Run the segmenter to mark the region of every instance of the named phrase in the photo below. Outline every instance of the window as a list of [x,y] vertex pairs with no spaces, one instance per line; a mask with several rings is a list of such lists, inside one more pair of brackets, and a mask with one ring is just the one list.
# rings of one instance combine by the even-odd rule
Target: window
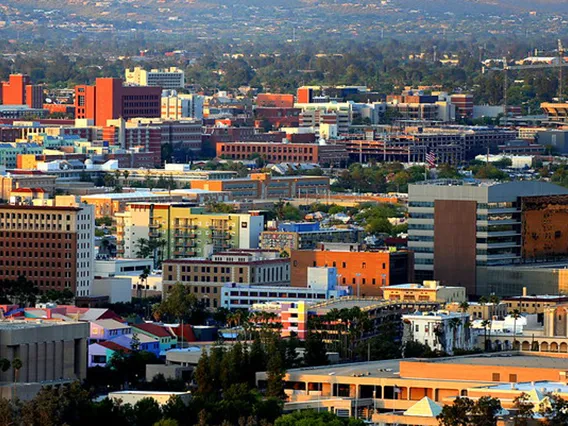
[[517,383],[517,374],[509,374],[509,382],[515,383],[516,381]]
[[500,381],[500,373],[492,373],[492,381]]

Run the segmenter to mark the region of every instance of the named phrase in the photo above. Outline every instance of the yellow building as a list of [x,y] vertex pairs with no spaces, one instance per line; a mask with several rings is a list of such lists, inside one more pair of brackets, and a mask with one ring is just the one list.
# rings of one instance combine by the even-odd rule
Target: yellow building
[[404,301],[425,301],[445,303],[449,303],[453,302],[460,303],[467,300],[465,287],[451,287],[441,286],[438,281],[424,281],[422,285],[418,284],[406,284],[394,285],[383,287],[383,296],[385,300]]
[[120,256],[127,258],[137,257],[138,241],[142,238],[163,241],[163,247],[157,258],[168,259],[195,257],[207,257],[214,253],[233,248],[249,249],[258,247],[260,234],[264,227],[264,216],[253,214],[243,214],[207,213],[204,208],[193,207],[189,204],[157,203],[132,203],[127,206],[125,212],[116,214],[118,252]]

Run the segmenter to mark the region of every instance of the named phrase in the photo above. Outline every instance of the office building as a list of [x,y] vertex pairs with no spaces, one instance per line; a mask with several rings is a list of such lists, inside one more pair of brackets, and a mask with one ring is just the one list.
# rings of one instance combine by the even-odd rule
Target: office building
[[165,241],[164,246],[160,250],[162,259],[171,259],[191,257],[207,257],[215,253],[233,248],[248,249],[258,248],[260,234],[264,227],[264,219],[262,215],[248,214],[237,214],[207,213],[204,208],[197,208],[189,204],[157,203],[134,203],[128,205],[125,212],[116,214],[118,254],[127,258],[135,258],[138,250],[138,240],[141,238]]
[[465,119],[473,117],[474,99],[473,95],[469,94],[452,94],[450,97],[450,101],[455,107],[455,112],[457,118]]
[[78,205],[69,201],[69,197],[57,197],[53,205],[32,206],[28,205],[0,205],[0,280],[17,280],[20,275],[35,283],[40,292],[69,289],[77,296],[89,296],[93,278],[94,234],[94,214],[92,206]]
[[125,69],[125,81],[127,84],[139,86],[156,86],[165,89],[174,89],[183,88],[185,85],[185,75],[184,71],[176,67],[172,67],[165,69],[152,69],[148,71],[140,67],[135,67],[132,69]]
[[97,78],[94,86],[82,85],[75,87],[75,117],[79,119],[86,119],[93,120],[96,126],[105,126],[108,120],[121,118],[125,120],[138,117],[148,117],[153,118],[160,117],[161,111],[161,87],[125,86],[122,80],[115,78]]
[[247,199],[274,199],[297,198],[329,194],[329,177],[321,176],[288,176],[274,177],[267,173],[252,173],[247,177],[239,178],[235,177],[228,179],[214,179],[212,175],[210,179],[199,179],[191,181],[191,189],[202,189],[212,191],[225,191],[230,193],[236,200]]
[[314,250],[291,250],[292,287],[306,287],[308,283],[308,267],[332,267],[337,268],[338,284],[352,287],[352,294],[363,297],[368,296],[382,296],[382,287],[394,284],[401,284],[413,281],[413,253],[406,251],[378,250],[365,250],[358,244],[327,243]]
[[467,300],[466,292],[464,287],[449,287],[441,286],[439,282],[435,281],[424,281],[423,284],[407,284],[391,285],[383,288],[383,298],[387,300],[404,301],[427,301],[438,302],[442,304],[456,302],[458,304]]
[[204,97],[196,94],[179,94],[174,91],[163,91],[161,99],[161,118],[168,120],[177,120],[190,118],[199,120],[203,120],[203,111]]
[[72,321],[64,322],[22,320],[12,320],[8,321],[0,321],[0,357],[11,362],[16,358],[22,361],[22,366],[16,374],[11,364],[6,371],[0,371],[0,396],[9,399],[13,397],[16,391],[18,398],[25,400],[33,398],[42,386],[67,383],[86,379],[87,369],[87,339],[89,335],[89,325],[85,323]]
[[168,260],[163,263],[163,290],[165,298],[170,289],[177,283],[181,283],[190,287],[197,298],[203,301],[208,308],[217,308],[222,306],[222,290],[227,283],[233,283],[237,285],[264,286],[289,286],[290,280],[290,259],[280,257],[278,252],[251,250],[239,250],[235,249],[217,253],[206,259],[188,259]]
[[502,285],[489,285],[486,279],[491,268],[498,269],[513,264],[557,260],[568,256],[568,250],[563,243],[563,235],[568,235],[567,223],[564,218],[568,210],[568,190],[559,186],[543,182],[530,181],[503,183],[489,182],[465,183],[461,181],[440,180],[409,186],[409,214],[408,247],[415,252],[415,269],[417,280],[435,279],[448,286],[465,286],[469,295],[496,293],[502,295],[520,294],[522,287],[515,289]]
[[7,82],[0,82],[0,105],[20,106],[25,105],[32,109],[41,110],[43,107],[43,87],[39,85],[33,85],[29,76],[22,74],[11,74]]
[[247,160],[256,155],[261,157],[267,162],[278,163],[282,162],[301,163],[315,163],[328,166],[343,164],[347,161],[349,157],[344,144],[318,143],[286,143],[264,142],[228,142],[230,143],[219,142],[216,146],[216,153],[219,158],[235,160]]
[[[155,118],[136,118],[129,121],[135,124],[139,127],[159,128],[161,132],[161,145],[171,144],[175,156],[175,151],[180,149],[185,150],[190,150],[196,152],[200,151],[202,147],[202,124],[201,120],[188,118],[184,119],[175,120]],[[165,162],[171,162],[171,159],[165,158]],[[181,159],[187,161],[187,157]]]

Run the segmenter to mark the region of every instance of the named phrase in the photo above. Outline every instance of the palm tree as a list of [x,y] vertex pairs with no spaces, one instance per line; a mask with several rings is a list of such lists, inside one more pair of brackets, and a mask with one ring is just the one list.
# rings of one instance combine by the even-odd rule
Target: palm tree
[[469,304],[467,301],[462,301],[459,306],[463,313],[466,313],[468,310],[470,305]]
[[449,326],[451,330],[452,328],[453,334],[453,348],[451,349],[456,349],[457,335],[457,330],[461,324],[462,323],[460,318],[451,318],[449,321]]
[[481,324],[484,329],[484,350],[487,351],[488,349],[487,329],[488,326],[490,326],[491,322],[490,320],[489,320],[483,320]]
[[521,316],[521,311],[518,309],[514,309],[511,315],[512,315],[514,319],[513,342],[513,349],[516,350],[517,348],[517,344],[516,335],[517,331],[516,326],[517,321]]
[[149,276],[150,272],[150,269],[147,267],[145,267],[143,271],[139,276],[140,282],[144,284],[144,297],[147,298],[147,280]]
[[124,178],[124,182],[125,186],[128,186],[128,182],[129,172],[128,170],[124,170],[123,173]]
[[18,382],[19,376],[19,372],[23,365],[22,361],[18,358],[14,358],[11,364],[14,372],[13,391],[13,400],[16,400],[16,383]]

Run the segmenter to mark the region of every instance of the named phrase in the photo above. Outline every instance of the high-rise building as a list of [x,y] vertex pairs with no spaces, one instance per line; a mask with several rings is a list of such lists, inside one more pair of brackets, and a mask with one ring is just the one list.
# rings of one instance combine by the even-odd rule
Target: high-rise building
[[196,94],[179,94],[175,91],[163,91],[161,99],[161,118],[169,120],[178,120],[188,118],[203,120],[203,113],[204,97]]
[[564,243],[568,234],[568,190],[550,183],[530,181],[504,183],[486,182],[465,183],[461,181],[439,180],[409,186],[409,214],[408,247],[415,252],[415,272],[417,280],[435,279],[448,286],[464,286],[470,295],[498,292],[502,295],[514,294],[511,288],[489,288],[477,278],[484,275],[483,269],[495,266],[550,261],[568,257],[568,249]]
[[87,119],[94,120],[94,124],[98,126],[105,126],[108,120],[122,118],[126,120],[139,117],[147,117],[156,118],[160,116],[161,87],[124,86],[122,79],[112,78],[97,78],[94,86],[82,85],[75,87],[75,117],[79,119]]
[[262,215],[209,213],[203,208],[193,207],[189,204],[157,203],[130,203],[125,212],[116,214],[117,226],[118,253],[127,258],[135,258],[138,250],[138,243],[141,238],[150,239],[164,242],[159,254],[165,259],[171,259],[193,257],[206,257],[212,254],[233,248],[248,249],[259,247],[259,237],[264,228],[264,219]]
[[5,105],[26,105],[30,108],[41,109],[43,105],[43,87],[39,85],[33,85],[29,76],[24,74],[11,74],[7,82],[0,82],[0,104]]
[[125,80],[127,84],[131,84],[139,86],[157,86],[166,89],[174,89],[183,88],[185,85],[185,72],[176,67],[172,67],[164,69],[153,69],[148,71],[140,67],[135,67],[132,69],[125,69]]
[[[76,204],[73,197],[56,197],[56,200],[45,200],[46,205],[0,205],[0,280],[17,280],[21,275],[33,282],[41,292],[69,289],[77,296],[89,296],[93,278],[94,258],[94,206]],[[46,204],[51,201],[51,205]]]

